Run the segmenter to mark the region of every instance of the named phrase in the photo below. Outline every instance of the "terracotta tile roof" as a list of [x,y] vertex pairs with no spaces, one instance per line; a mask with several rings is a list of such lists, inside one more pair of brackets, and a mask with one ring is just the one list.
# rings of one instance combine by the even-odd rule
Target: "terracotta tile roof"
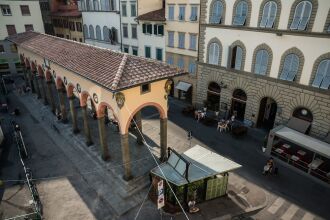
[[80,17],[82,16],[81,12],[72,10],[73,11],[59,11],[51,13],[52,16],[63,17]]
[[137,20],[156,21],[166,21],[165,14],[165,8],[163,8],[161,9],[149,12],[145,14],[141,15],[137,17]]
[[126,54],[85,44],[35,32],[30,31],[11,36],[6,39],[15,43],[19,46],[49,60],[53,63],[57,64],[113,91],[116,91],[146,83],[180,75],[187,74],[183,71],[158,61]]

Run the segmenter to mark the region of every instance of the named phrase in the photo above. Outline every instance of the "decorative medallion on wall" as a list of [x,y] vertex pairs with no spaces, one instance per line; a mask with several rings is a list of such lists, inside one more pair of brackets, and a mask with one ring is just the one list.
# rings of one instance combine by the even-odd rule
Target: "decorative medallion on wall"
[[115,94],[116,101],[119,108],[121,109],[124,105],[125,101],[125,97],[123,93],[119,92]]
[[69,84],[68,83],[67,80],[68,79],[64,76],[63,80],[65,85]]
[[55,80],[56,78],[56,74],[54,70],[53,71],[53,76]]
[[81,87],[79,83],[78,82],[76,86],[78,93],[81,93]]
[[165,91],[168,95],[170,93],[172,86],[172,81],[171,80],[167,80],[165,84]]
[[98,104],[98,97],[96,93],[93,93],[93,99],[96,104]]

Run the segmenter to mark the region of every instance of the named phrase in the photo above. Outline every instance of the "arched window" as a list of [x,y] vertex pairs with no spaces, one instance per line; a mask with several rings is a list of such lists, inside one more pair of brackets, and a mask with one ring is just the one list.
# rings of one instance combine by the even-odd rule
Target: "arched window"
[[89,38],[88,28],[86,24],[83,25],[83,30],[84,36],[85,38]]
[[248,11],[248,5],[246,1],[240,1],[237,5],[235,11],[235,15],[233,21],[233,25],[238,25],[242,26],[245,25],[247,17]]
[[256,59],[255,63],[254,72],[256,74],[262,75],[266,75],[268,64],[269,55],[267,51],[268,50],[261,49],[263,50],[259,50],[256,55]]
[[208,63],[211,64],[217,65],[219,64],[219,60],[220,48],[218,43],[212,43],[209,45],[208,54]]
[[312,85],[314,87],[325,89],[329,89],[330,87],[330,59],[326,59],[326,60],[321,61],[318,67],[316,75]]
[[299,57],[295,54],[292,53],[288,55],[285,58],[282,71],[280,77],[280,79],[290,81],[294,81],[295,78],[297,74],[299,66]]
[[219,1],[221,0],[217,0],[214,2],[213,3],[210,8],[210,23],[213,24],[220,24],[221,22],[221,20],[223,12],[223,4]]
[[106,27],[108,26],[104,26],[103,29],[103,40],[107,42],[111,41],[110,40],[109,36],[109,32],[110,30]]
[[102,36],[100,27],[98,24],[96,27],[96,39],[101,41],[102,40]]
[[93,0],[93,5],[94,11],[99,11],[99,4],[98,0]]
[[94,9],[93,4],[93,0],[87,0],[88,2],[88,7],[89,11],[93,11]]
[[114,27],[112,27],[110,32],[109,32],[110,34],[109,35],[111,43],[112,44],[114,44],[118,42],[118,35],[117,37],[118,33],[118,32],[116,28]]
[[241,70],[243,57],[243,49],[239,46],[234,46],[231,52],[231,63],[230,67],[237,70]]
[[290,28],[292,30],[305,30],[309,21],[311,14],[312,9],[312,5],[311,2],[307,1],[302,1],[297,5],[295,9],[295,13]]
[[305,108],[296,108],[293,113],[292,116],[306,121],[311,122],[313,121],[313,115],[311,111]]
[[91,25],[89,25],[89,38],[91,39],[95,39],[94,30],[93,26]]
[[263,12],[262,18],[260,23],[260,27],[267,28],[273,28],[275,19],[276,18],[277,10],[277,5],[274,1],[270,1],[266,3],[264,7]]

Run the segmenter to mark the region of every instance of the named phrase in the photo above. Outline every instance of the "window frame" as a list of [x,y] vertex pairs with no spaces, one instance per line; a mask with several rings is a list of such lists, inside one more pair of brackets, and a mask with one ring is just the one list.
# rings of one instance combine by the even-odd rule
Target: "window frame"
[[[129,52],[129,45],[123,45],[123,52],[128,54]],[[127,52],[124,50],[127,49]]]
[[[198,10],[199,12],[198,7],[199,9],[198,5],[196,5],[192,4],[191,6],[190,4],[190,11],[191,9],[190,14],[189,20],[192,22],[197,22],[199,17],[198,14]],[[196,15],[193,14],[193,8],[196,8]],[[194,16],[195,18],[192,17]]]
[[[155,59],[159,61],[163,61],[163,48],[157,47],[155,49],[156,54]],[[160,57],[161,55],[161,59],[158,59],[158,54],[159,50],[161,53]]]
[[[250,9],[248,1],[244,0],[237,0],[233,8],[233,16],[232,25],[237,26],[248,26],[249,14],[251,9]],[[239,8],[238,7],[244,4],[245,4],[246,4],[246,12],[245,19],[244,16],[243,15],[243,5],[241,12],[238,12]],[[243,23],[238,22],[240,23],[235,22],[240,18],[243,18],[244,18],[244,19],[243,22]],[[239,15],[237,14],[240,13]]]
[[[9,36],[17,34],[16,26],[15,25],[11,25],[9,24],[7,25],[6,26],[6,27],[8,35]],[[16,33],[10,34],[8,30],[9,27],[13,27],[15,29],[13,29],[15,32]]]
[[[34,29],[33,24],[26,24],[24,25],[25,31],[34,31]],[[26,27],[28,27],[33,27],[30,29]]]
[[[171,4],[169,4],[168,7],[168,20],[173,21],[175,20],[175,5]],[[172,10],[173,14],[170,14],[170,10],[171,12],[170,8],[174,9],[173,10],[173,12]]]
[[[152,58],[151,51],[151,46],[149,46],[145,45],[144,47],[145,51],[144,49],[144,54],[145,58],[146,58]],[[147,57],[147,49],[146,51],[147,47],[149,50],[149,55],[150,53],[149,57]]]
[[[313,81],[312,84],[313,87],[322,89],[329,90],[330,88],[330,59],[323,59],[319,64]],[[320,74],[319,72],[321,65],[325,62],[326,67],[325,72],[323,74],[322,80],[320,81],[318,86],[315,85],[315,81],[316,81],[319,74]],[[324,87],[323,84],[325,79],[327,79],[329,80],[328,85],[328,87]]]
[[[209,15],[209,23],[212,24],[224,24],[225,22],[225,18],[226,4],[224,0],[212,0],[214,1],[210,4]],[[214,13],[213,13],[215,5],[218,1],[222,8],[222,10],[220,14],[219,22],[215,21]]]
[[[178,48],[183,49],[185,49],[185,34],[187,33],[183,32],[178,32]],[[180,36],[183,36],[183,38],[180,38]],[[183,44],[181,48],[181,42]]]
[[[136,24],[131,24],[131,33],[132,37],[130,38],[134,39],[138,39],[137,26]],[[135,29],[135,31],[132,30]],[[135,33],[135,37],[134,34],[133,33]]]
[[[140,88],[140,94],[145,94],[150,92],[151,90],[151,84],[149,83],[145,83],[141,85]],[[147,87],[147,88],[144,87],[148,86]]]
[[[138,47],[132,46],[132,55],[138,56]],[[134,51],[136,51],[136,54],[134,54]]]
[[[12,12],[10,6],[11,5],[2,4],[0,5],[1,11],[3,16],[12,16]],[[5,6],[6,8],[7,6],[6,11],[8,13],[5,14],[3,10]],[[9,9],[9,14],[8,12]]]
[[[131,1],[130,4],[130,13],[131,17],[136,17],[137,15],[136,5],[137,5],[135,1]],[[134,13],[131,12],[133,12],[133,8],[132,5],[134,5]]]
[[[175,32],[173,31],[168,31],[168,47],[174,48],[175,36]],[[170,38],[171,36],[172,38]],[[170,40],[172,39],[172,41]]]
[[[309,21],[310,20],[313,9],[313,4],[309,1],[303,0],[305,1],[301,1],[296,5],[295,10],[293,17],[293,19],[290,25],[290,30],[301,31],[305,31],[307,28]],[[304,18],[306,7],[309,4],[311,7],[309,13],[309,15],[303,29],[300,28],[300,26]],[[297,11],[300,6],[302,7],[302,9],[299,16],[295,15],[298,13]],[[295,23],[295,21],[298,21],[297,26],[293,26]]]
[[[124,24],[122,24],[123,32],[123,38],[129,38],[128,28],[128,24],[126,23]],[[126,33],[125,31],[126,29]]]
[[[281,70],[281,72],[279,76],[279,79],[283,80],[288,81],[294,82],[298,74],[300,62],[299,56],[297,54],[293,53],[289,53],[284,57],[283,66]],[[298,64],[296,68],[296,70],[294,70],[292,66],[293,64],[293,58],[297,58]],[[290,67],[287,73],[284,73],[285,67],[286,69],[285,64],[286,62],[290,62]],[[292,71],[295,71],[294,77],[290,80],[288,79]],[[291,58],[292,56],[291,61],[287,60],[288,58],[289,60],[289,55]],[[282,75],[285,74],[286,74],[286,76]]]
[[[127,3],[125,2],[121,2],[121,13],[122,17],[127,17]],[[125,11],[124,9],[125,7]]]
[[[184,4],[180,4],[179,6],[179,10],[178,21],[185,21],[186,19],[186,5]],[[181,15],[181,12],[183,11],[183,15]],[[183,9],[182,11],[181,9],[182,7]]]
[[[300,2],[305,1],[309,1],[312,5],[311,15],[308,22],[305,30],[303,31],[307,32],[311,32],[313,28],[316,16],[318,12],[318,8],[319,4],[318,5],[318,0],[295,0],[291,6],[290,14],[288,23],[287,24],[287,30],[290,30],[291,23],[292,23],[294,18],[296,7]],[[297,30],[293,30],[291,31],[295,31]]]
[[[197,38],[198,34],[192,33],[190,33],[189,36],[189,50],[197,51]],[[192,45],[192,41],[193,37],[195,39],[194,42],[193,48]]]

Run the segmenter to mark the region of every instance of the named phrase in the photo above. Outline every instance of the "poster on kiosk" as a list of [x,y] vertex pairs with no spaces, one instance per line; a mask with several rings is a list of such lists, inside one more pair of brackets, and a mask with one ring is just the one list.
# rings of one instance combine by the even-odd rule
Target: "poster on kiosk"
[[162,209],[160,208],[164,207],[165,203],[164,194],[164,185],[163,180],[160,180],[158,183],[158,198],[157,203],[158,209]]

